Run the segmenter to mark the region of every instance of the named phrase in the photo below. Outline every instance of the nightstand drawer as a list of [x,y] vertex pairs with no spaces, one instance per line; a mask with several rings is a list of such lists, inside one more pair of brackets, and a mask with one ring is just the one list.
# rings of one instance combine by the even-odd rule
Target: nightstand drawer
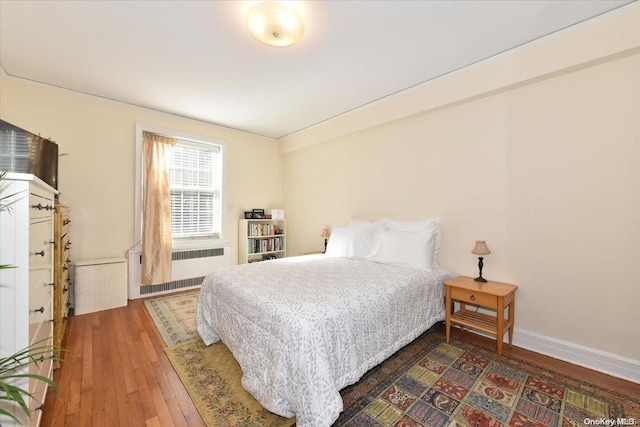
[[490,295],[476,291],[452,287],[451,290],[451,298],[460,302],[473,304],[495,309],[497,306],[497,297],[493,295]]

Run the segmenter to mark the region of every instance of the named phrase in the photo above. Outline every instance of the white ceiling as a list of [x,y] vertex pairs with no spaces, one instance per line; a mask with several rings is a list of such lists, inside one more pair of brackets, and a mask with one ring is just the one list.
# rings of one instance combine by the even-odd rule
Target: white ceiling
[[274,138],[286,136],[390,95],[627,4],[629,0],[482,1],[298,1],[306,24],[305,33],[300,44],[287,48],[272,48],[258,42],[245,30],[244,11],[256,2],[234,1],[57,1],[26,1],[0,0],[0,65],[8,75],[149,108]]

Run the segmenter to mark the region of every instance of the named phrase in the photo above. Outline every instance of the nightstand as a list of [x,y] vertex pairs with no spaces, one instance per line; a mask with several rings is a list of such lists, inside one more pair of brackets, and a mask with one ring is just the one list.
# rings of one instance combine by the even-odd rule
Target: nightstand
[[[451,324],[455,324],[495,335],[497,343],[497,361],[501,360],[504,332],[508,331],[508,338],[509,346],[512,345],[515,314],[515,292],[518,286],[511,284],[491,281],[479,282],[470,277],[461,276],[445,281],[446,291],[446,341],[449,342]],[[478,312],[467,308],[467,304],[491,309],[497,312],[495,316]],[[460,310],[453,312],[453,301],[460,302]],[[505,320],[504,313],[508,306],[508,316]]]

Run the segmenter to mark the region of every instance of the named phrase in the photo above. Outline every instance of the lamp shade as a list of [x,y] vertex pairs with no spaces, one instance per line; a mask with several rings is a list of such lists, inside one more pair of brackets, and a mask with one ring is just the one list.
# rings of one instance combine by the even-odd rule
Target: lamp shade
[[480,240],[475,242],[475,245],[471,253],[477,255],[487,255],[491,253],[486,243],[486,241],[482,241]]
[[248,31],[259,41],[270,46],[279,47],[285,47],[290,46],[296,43],[301,39],[304,32],[304,23],[298,11],[283,2],[277,1],[261,1],[250,8],[246,16]]
[[324,228],[322,232],[321,237],[326,238],[330,237],[330,232],[328,228]]

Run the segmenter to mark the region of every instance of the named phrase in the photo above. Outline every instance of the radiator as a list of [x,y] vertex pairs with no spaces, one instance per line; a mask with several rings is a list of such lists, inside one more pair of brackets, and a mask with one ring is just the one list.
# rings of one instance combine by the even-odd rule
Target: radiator
[[125,306],[127,305],[127,280],[126,259],[118,258],[88,260],[74,263],[74,314],[78,315]]
[[182,251],[174,251],[172,255],[172,272],[171,281],[156,285],[141,285],[142,252],[131,251],[128,256],[129,271],[128,280],[128,293],[129,299],[135,299],[165,294],[177,291],[198,288],[207,274],[220,267],[230,265],[230,246]]

